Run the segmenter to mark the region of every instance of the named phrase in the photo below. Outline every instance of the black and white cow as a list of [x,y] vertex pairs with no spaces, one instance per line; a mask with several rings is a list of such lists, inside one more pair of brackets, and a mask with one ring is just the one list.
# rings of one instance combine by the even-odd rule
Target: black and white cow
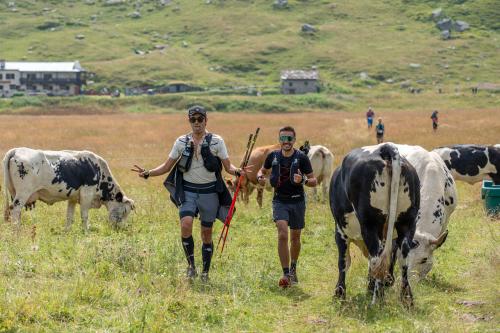
[[481,145],[467,145],[455,145],[447,147],[442,147],[432,150],[441,156],[449,170],[451,170],[454,179],[464,181],[471,184],[487,179],[491,179],[496,185],[500,184],[500,145],[485,146]]
[[[457,203],[457,193],[455,183],[451,174],[442,160],[436,152],[429,152],[419,146],[397,145],[399,152],[415,169],[419,179],[420,185],[420,205],[417,217],[416,231],[414,237],[414,242],[408,258],[410,272],[420,279],[424,277],[431,269],[433,265],[433,252],[443,244],[448,234],[447,228],[449,219],[455,208]],[[390,267],[392,272],[393,262]]]
[[32,206],[38,199],[50,205],[60,201],[68,201],[66,229],[70,228],[73,222],[74,212],[76,203],[80,203],[83,228],[88,231],[88,209],[93,208],[99,208],[103,204],[108,208],[110,221],[115,224],[125,221],[134,206],[132,200],[127,198],[113,177],[106,161],[98,155],[88,151],[51,151],[35,150],[27,148],[14,148],[6,153],[3,162],[4,178],[5,208],[4,217],[7,222],[11,216],[15,224],[19,226],[22,206]]
[[330,205],[336,224],[335,237],[339,254],[338,264],[339,276],[335,291],[336,296],[344,298],[346,293],[345,276],[350,264],[349,246],[351,242],[355,243],[369,260],[369,290],[373,292],[372,304],[377,297],[383,295],[382,285],[388,276],[392,253],[394,229],[397,233],[395,244],[402,254],[401,266],[402,270],[402,282],[401,299],[408,306],[412,305],[413,298],[408,278],[408,266],[407,261],[416,227],[416,218],[420,204],[419,179],[413,166],[400,154],[396,145],[392,143],[384,143],[378,145],[359,148],[352,151],[345,157],[340,167],[336,169],[331,180],[330,193]]

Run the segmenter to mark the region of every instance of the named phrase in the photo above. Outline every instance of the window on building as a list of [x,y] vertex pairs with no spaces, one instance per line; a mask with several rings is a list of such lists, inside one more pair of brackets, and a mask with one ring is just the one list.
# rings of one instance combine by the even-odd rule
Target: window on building
[[16,89],[16,85],[11,85],[9,86],[11,90],[15,90]]
[[62,86],[62,89],[68,91],[69,90],[69,86],[65,85],[66,86]]
[[49,80],[52,79],[52,74],[44,74],[43,77],[45,80]]
[[3,90],[3,85],[0,85],[0,90]]
[[4,79],[3,78],[3,74],[0,73],[0,80]]
[[308,81],[304,81],[304,85],[307,86],[308,86]]
[[289,82],[289,87],[292,87],[293,85],[293,83],[291,82]]
[[27,74],[27,78],[31,80],[36,79],[36,74]]
[[6,74],[6,79],[14,79],[15,77],[15,75],[13,74]]

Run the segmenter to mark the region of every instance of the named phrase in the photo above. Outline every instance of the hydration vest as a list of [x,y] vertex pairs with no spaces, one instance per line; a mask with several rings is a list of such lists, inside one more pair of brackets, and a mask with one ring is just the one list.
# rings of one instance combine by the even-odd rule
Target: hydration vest
[[[207,133],[201,145],[201,153],[204,167],[210,172],[220,172],[222,169],[222,165],[220,159],[213,155],[210,149],[211,139],[212,141],[212,133]],[[194,144],[190,140],[188,134],[185,137],[185,147],[182,153],[177,166],[180,172],[185,173],[190,169],[194,153]]]
[[[228,190],[222,176],[222,162],[219,157],[213,155],[210,149],[210,145],[212,138],[212,133],[207,133],[201,147],[201,153],[205,168],[210,172],[215,172],[216,180],[216,191],[219,197],[219,211],[217,219],[224,221],[230,206],[232,199],[231,195]],[[183,173],[189,170],[182,171],[179,166],[182,156],[164,181],[164,185],[170,194],[171,201],[178,207],[185,201],[185,198],[183,184]],[[186,147],[190,147],[188,134],[186,136]],[[194,153],[194,149],[191,149],[191,160]]]
[[[281,172],[280,168],[282,156],[281,150],[272,152],[273,156],[272,166],[271,168],[270,183],[272,187],[276,188],[282,185],[280,182],[280,172]],[[293,185],[300,185],[293,182],[294,174],[298,173],[299,165],[299,156],[303,153],[298,150],[295,150],[292,156],[292,162],[290,167],[290,171],[289,180]]]

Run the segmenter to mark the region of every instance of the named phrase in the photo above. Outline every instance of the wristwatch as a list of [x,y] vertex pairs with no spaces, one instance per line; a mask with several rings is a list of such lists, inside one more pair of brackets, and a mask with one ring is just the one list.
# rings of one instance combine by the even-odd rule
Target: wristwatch
[[145,170],[143,173],[143,177],[144,179],[148,179],[150,175],[150,171],[149,170]]
[[306,185],[308,181],[308,180],[307,176],[303,175],[302,182],[300,182],[304,185]]

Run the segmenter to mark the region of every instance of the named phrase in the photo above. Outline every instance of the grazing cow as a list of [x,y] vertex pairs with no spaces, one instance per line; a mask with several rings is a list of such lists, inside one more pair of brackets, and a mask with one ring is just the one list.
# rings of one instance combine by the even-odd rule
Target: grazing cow
[[[262,207],[263,193],[264,188],[258,184],[257,178],[257,174],[263,165],[265,160],[269,153],[280,148],[279,143],[274,145],[264,146],[255,148],[251,154],[247,165],[252,168],[248,171],[247,171],[240,188],[241,197],[244,203],[248,204],[251,193],[257,188],[257,201],[260,207]],[[229,190],[234,193],[236,187],[237,179],[238,178],[226,180]],[[266,190],[271,191],[273,190],[268,181],[266,185]]]
[[[419,279],[424,277],[431,270],[433,263],[433,252],[443,244],[448,234],[447,227],[449,219],[456,206],[457,202],[456,186],[450,172],[446,167],[442,159],[434,152],[429,152],[419,146],[397,145],[400,155],[406,159],[415,169],[419,179],[420,185],[420,206],[417,217],[416,231],[414,237],[414,243],[408,258],[410,272],[416,275]],[[395,258],[395,254],[392,259],[391,268],[391,277]]]
[[335,236],[339,257],[338,262],[339,276],[335,291],[337,297],[346,298],[345,276],[350,264],[349,245],[353,241],[369,259],[369,291],[373,292],[372,304],[377,297],[383,295],[383,284],[389,273],[393,243],[394,227],[397,232],[395,244],[402,254],[401,266],[402,274],[401,298],[405,305],[410,306],[414,303],[408,276],[408,257],[415,233],[417,213],[420,205],[419,180],[414,168],[405,158],[400,156],[397,146],[391,142],[356,149],[347,154],[340,167],[336,169],[331,180],[330,193],[330,205],[336,224]]
[[74,211],[76,203],[80,203],[82,223],[85,231],[88,231],[88,209],[93,208],[98,208],[103,204],[108,208],[110,221],[115,224],[120,223],[126,219],[133,208],[133,201],[127,198],[113,177],[106,161],[98,155],[88,151],[51,151],[35,150],[27,148],[14,148],[6,153],[3,162],[4,177],[5,209],[4,217],[7,222],[12,215],[14,223],[19,226],[22,207],[31,205],[40,200],[50,205],[60,201],[68,201],[66,229],[70,228],[73,222]]
[[489,146],[475,145],[455,145],[447,147],[441,147],[433,150],[443,159],[447,167],[451,172],[455,180],[464,181],[471,184],[487,179],[491,179],[496,185],[500,184],[500,145]]

